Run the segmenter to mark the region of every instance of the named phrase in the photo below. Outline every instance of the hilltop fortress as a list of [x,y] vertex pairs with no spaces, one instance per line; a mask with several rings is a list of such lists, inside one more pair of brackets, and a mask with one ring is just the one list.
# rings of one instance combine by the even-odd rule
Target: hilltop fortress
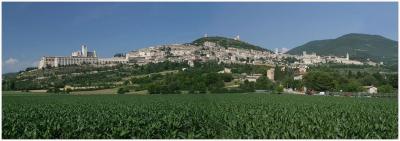
[[[180,44],[162,45],[150,47],[128,52],[123,56],[118,56],[110,58],[98,58],[95,51],[89,52],[86,45],[81,45],[81,51],[73,52],[71,56],[43,56],[38,67],[40,69],[52,67],[89,64],[101,66],[104,65],[129,64],[136,64],[141,65],[149,63],[156,63],[165,61],[178,62],[185,62],[192,66],[193,66],[195,61],[203,61],[214,60],[220,63],[236,63],[243,64],[266,65],[285,64],[284,59],[287,58],[294,58],[297,60],[290,65],[300,66],[298,65],[308,65],[331,62],[336,63],[361,65],[365,63],[354,60],[350,60],[347,53],[345,58],[343,57],[329,56],[319,56],[314,53],[308,54],[304,51],[302,55],[294,55],[284,54],[277,52],[274,53],[267,50],[259,50],[226,46],[222,46],[215,42],[205,41],[202,45],[186,44]],[[239,41],[239,35],[232,40]],[[376,65],[374,62],[367,62],[367,64]],[[204,38],[207,39],[206,35]]]

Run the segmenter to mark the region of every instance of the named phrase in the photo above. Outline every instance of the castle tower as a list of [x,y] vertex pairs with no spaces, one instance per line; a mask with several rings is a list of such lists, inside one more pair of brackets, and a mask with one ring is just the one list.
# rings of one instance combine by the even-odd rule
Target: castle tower
[[346,56],[346,60],[349,60],[349,55],[347,51]]
[[93,53],[93,57],[97,57],[96,52],[94,49]]
[[82,51],[82,56],[85,57],[87,57],[87,54],[88,50],[86,45],[82,45],[81,48],[82,48],[81,51],[82,49],[81,53]]
[[278,48],[275,48],[275,54],[278,54]]
[[203,37],[207,38],[208,37],[207,33],[203,35],[205,36]]
[[233,39],[236,40],[240,40],[240,36],[238,35]]

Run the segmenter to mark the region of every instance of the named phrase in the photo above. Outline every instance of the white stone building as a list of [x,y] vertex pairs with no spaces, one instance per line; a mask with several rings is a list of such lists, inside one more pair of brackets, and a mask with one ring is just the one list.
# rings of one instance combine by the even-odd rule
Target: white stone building
[[77,51],[73,52],[71,56],[43,56],[39,63],[38,68],[41,69],[48,67],[56,67],[73,65],[94,64],[101,64],[99,65],[106,64],[128,63],[128,61],[126,57],[121,57],[105,58],[99,59],[97,56],[95,51],[91,52],[89,52],[87,46],[85,45],[80,46],[82,47],[81,51]]
[[376,87],[372,86],[363,86],[363,88],[367,90],[368,93],[372,94],[376,94],[378,91],[378,89]]
[[73,51],[72,56],[43,56],[39,63],[38,68],[41,69],[48,67],[56,67],[72,65],[90,64],[94,64],[98,63],[98,59],[96,54],[95,51],[91,52],[88,52],[87,46],[83,45],[81,46],[82,50],[79,52],[80,51],[74,52]]
[[224,70],[217,72],[220,73],[231,73],[231,69],[227,68],[224,68]]
[[113,64],[124,63],[128,63],[128,59],[125,57],[114,57],[110,58],[104,58],[98,59],[98,63],[101,64]]

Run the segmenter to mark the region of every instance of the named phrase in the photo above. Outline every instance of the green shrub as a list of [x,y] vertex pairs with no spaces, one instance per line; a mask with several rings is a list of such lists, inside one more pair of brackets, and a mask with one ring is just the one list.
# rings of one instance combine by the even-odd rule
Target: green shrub
[[128,90],[130,89],[124,88],[126,87],[122,87],[117,90],[117,94],[124,94],[130,91]]
[[65,93],[70,94],[68,93],[72,92],[72,89],[68,88],[65,90]]
[[281,86],[277,86],[274,91],[276,94],[282,94],[284,89],[283,86],[279,85]]
[[383,85],[379,87],[378,88],[378,92],[381,93],[392,93],[394,90],[392,86],[387,84],[388,85]]
[[61,90],[58,88],[49,88],[47,91],[47,93],[61,93]]

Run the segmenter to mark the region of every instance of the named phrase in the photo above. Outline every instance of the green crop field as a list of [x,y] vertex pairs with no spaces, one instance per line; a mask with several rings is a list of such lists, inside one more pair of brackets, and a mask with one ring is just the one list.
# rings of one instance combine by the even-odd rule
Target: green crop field
[[315,96],[258,94],[206,94],[190,95],[186,94],[176,95],[87,95],[7,94],[3,96],[2,137],[7,139],[24,138],[61,138],[65,139],[72,138],[88,138],[92,139],[103,138],[229,138],[263,138],[272,139],[279,138],[283,139],[290,138],[390,138],[398,138],[398,112],[396,99],[374,98],[362,98]]

